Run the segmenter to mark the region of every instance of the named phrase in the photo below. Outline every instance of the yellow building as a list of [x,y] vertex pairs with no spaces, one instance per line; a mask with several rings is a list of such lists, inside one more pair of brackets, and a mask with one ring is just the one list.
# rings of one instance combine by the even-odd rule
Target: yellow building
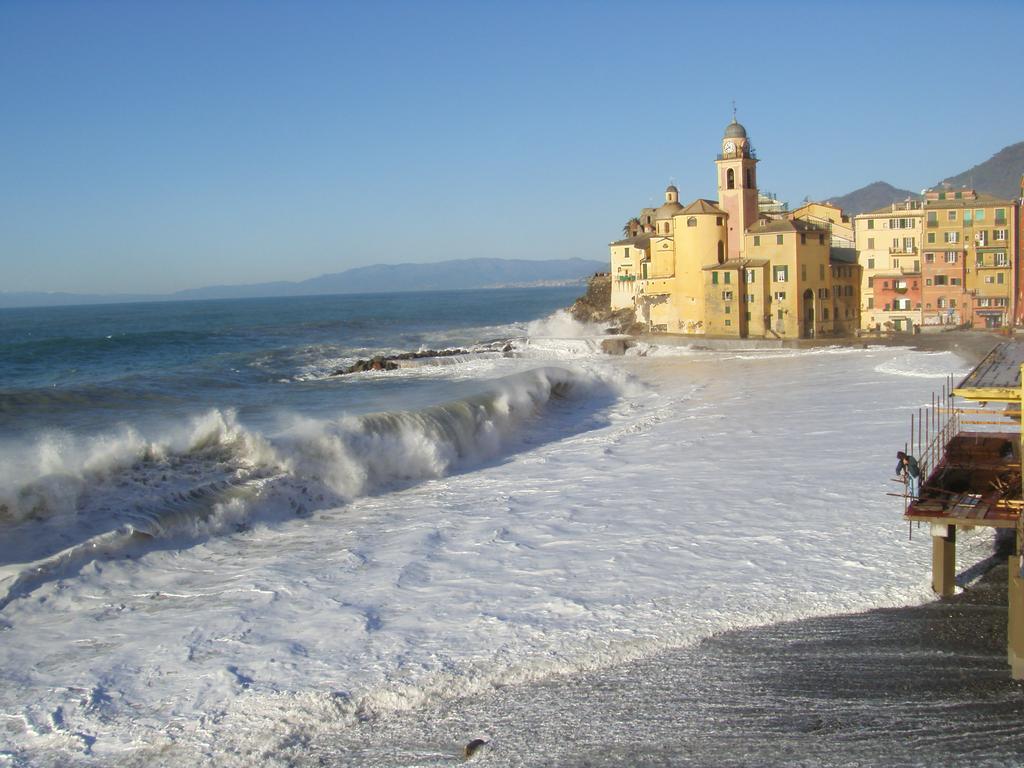
[[833,318],[834,332],[843,335],[853,335],[859,330],[861,273],[862,269],[858,263],[856,250],[852,248],[838,248],[833,246],[830,251],[830,263],[832,275]]
[[[719,202],[700,199],[683,208],[674,185],[666,189],[664,205],[656,209],[645,209],[625,227],[632,237],[610,244],[613,285],[612,309],[633,306],[637,319],[654,331],[734,337],[812,338],[850,330],[858,325],[860,269],[848,259],[833,263],[830,221],[820,224],[796,218],[762,216],[756,182],[757,159],[744,127],[734,120],[726,127],[716,162]],[[805,210],[806,216],[828,213],[832,206]],[[833,214],[842,225],[842,215]],[[832,286],[842,284],[837,293]]]
[[1017,249],[1015,226],[1015,202],[978,193],[971,189],[938,189],[926,191],[924,200],[925,234],[923,249],[923,270],[924,274],[923,311],[925,325],[946,322],[992,328],[1007,327],[1012,324],[1015,310],[1014,303],[1015,256]]
[[641,275],[641,265],[646,262],[650,251],[650,236],[639,235],[619,241],[610,244],[611,254],[611,310],[618,310],[635,306],[637,282]]
[[860,321],[862,329],[877,331],[911,331],[922,324],[921,300],[921,246],[923,239],[923,207],[921,201],[907,201],[855,216],[854,227],[858,263],[862,270],[860,292]]
[[685,207],[673,208],[669,227],[665,227],[666,219],[660,219],[663,234],[650,237],[649,256],[642,268],[642,279],[638,282],[635,303],[637,319],[657,331],[694,334],[704,333],[705,305],[700,271],[706,265],[725,261],[728,216],[714,202],[700,199]]
[[853,225],[849,216],[844,213],[841,208],[830,203],[808,202],[786,215],[791,219],[798,219],[821,226],[829,230],[833,247],[842,248],[854,248],[854,234]]
[[834,330],[831,256],[831,248],[827,229],[799,220],[782,219],[758,223],[747,231],[745,252],[752,259],[765,261],[769,266],[767,278],[771,281],[768,307],[751,306],[746,309],[752,317],[759,313],[770,316],[768,332],[772,336],[792,338],[811,338],[832,334]]

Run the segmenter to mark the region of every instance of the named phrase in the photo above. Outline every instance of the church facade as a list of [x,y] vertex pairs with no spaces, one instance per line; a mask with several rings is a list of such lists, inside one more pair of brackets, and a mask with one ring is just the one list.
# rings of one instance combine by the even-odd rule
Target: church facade
[[734,119],[725,129],[716,163],[718,200],[698,199],[684,206],[674,185],[666,188],[665,203],[656,209],[646,208],[626,224],[626,238],[610,244],[612,309],[630,308],[650,330],[670,333],[743,338],[810,338],[850,332],[858,327],[860,272],[855,253],[833,247],[829,227],[801,219],[774,215],[760,211],[757,181],[757,158],[744,127]]

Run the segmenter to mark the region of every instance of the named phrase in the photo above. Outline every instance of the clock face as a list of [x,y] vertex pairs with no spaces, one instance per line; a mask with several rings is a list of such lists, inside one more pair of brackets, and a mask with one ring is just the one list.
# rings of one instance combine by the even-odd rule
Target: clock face
[[735,151],[735,146],[734,142],[730,140],[725,143],[724,147],[724,151],[728,153]]

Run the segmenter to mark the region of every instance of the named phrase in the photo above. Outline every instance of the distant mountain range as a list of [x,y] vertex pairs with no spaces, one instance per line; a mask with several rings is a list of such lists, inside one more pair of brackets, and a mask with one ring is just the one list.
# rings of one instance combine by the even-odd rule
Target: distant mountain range
[[[954,188],[966,187],[1005,199],[1015,199],[1020,196],[1020,182],[1024,169],[1024,141],[1003,148],[988,160],[963,172],[946,178],[932,186],[936,187],[947,184]],[[840,207],[847,213],[853,215],[887,206],[894,202],[901,202],[909,198],[917,199],[921,196],[913,191],[897,188],[883,181],[878,181],[844,195],[827,198],[831,202]]]
[[296,282],[274,282],[243,285],[214,286],[184,290],[169,294],[81,294],[50,292],[0,292],[0,307],[57,306],[112,303],[317,295],[356,293],[379,293],[512,287],[533,287],[580,284],[594,272],[607,271],[608,261],[586,260],[578,258],[540,261],[478,258],[423,264],[400,264],[360,267]]

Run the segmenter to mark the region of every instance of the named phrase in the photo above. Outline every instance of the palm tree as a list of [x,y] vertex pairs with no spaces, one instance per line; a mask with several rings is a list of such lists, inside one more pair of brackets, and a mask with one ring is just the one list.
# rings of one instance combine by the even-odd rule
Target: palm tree
[[626,222],[623,227],[623,234],[628,237],[632,235],[634,232],[638,231],[641,225],[640,219],[636,217],[633,217]]

